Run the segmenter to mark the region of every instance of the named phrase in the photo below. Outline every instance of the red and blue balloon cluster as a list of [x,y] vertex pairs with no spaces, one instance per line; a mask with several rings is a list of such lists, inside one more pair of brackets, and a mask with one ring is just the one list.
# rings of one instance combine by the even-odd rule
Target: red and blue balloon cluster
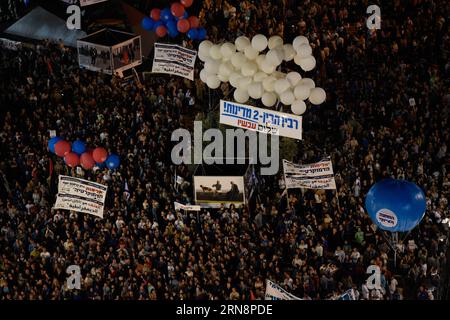
[[172,38],[176,37],[181,33],[185,33],[189,39],[203,41],[206,37],[206,29],[200,26],[198,17],[189,15],[186,10],[186,8],[191,6],[194,0],[182,0],[179,2],[172,3],[171,8],[167,7],[161,10],[156,8],[152,9],[149,17],[144,18],[141,23],[143,28],[146,30],[155,32],[158,37],[164,37],[167,35]]
[[48,140],[48,150],[60,157],[63,157],[65,162],[69,167],[73,168],[79,165],[83,168],[89,170],[96,166],[100,168],[104,168],[106,167],[112,170],[117,169],[120,164],[120,157],[114,154],[108,154],[105,148],[99,147],[92,149],[88,149],[83,141],[77,140],[71,143],[59,137],[54,137]]

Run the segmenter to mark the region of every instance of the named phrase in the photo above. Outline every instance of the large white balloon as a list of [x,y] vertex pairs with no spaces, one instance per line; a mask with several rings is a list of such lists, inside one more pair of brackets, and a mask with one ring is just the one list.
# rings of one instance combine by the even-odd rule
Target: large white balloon
[[312,89],[309,97],[309,101],[313,104],[315,105],[319,105],[323,103],[326,99],[326,92],[321,88],[317,87]]
[[256,82],[261,82],[266,78],[269,76],[265,73],[261,71],[259,71],[255,73],[253,77],[253,81]]
[[[309,97],[311,89],[309,86],[303,84],[299,84],[295,87],[294,92],[294,94],[297,100],[305,100]],[[298,82],[301,83],[301,81]]]
[[312,55],[312,49],[310,45],[308,44],[302,44],[296,48],[296,51],[300,58],[305,58],[311,55]]
[[264,106],[269,107],[271,107],[275,105],[277,100],[277,96],[274,93],[270,92],[266,92],[262,95],[262,99],[261,99]]
[[218,75],[213,74],[209,74],[207,78],[207,86],[212,89],[216,89],[220,86],[221,82],[217,76]]
[[306,105],[304,101],[300,100],[297,100],[292,103],[291,108],[292,112],[297,115],[302,115],[306,110]]
[[262,55],[258,55],[256,59],[255,60],[255,61],[260,69],[261,69],[261,65],[264,60],[265,60],[266,56],[265,54],[260,54]]
[[227,42],[223,44],[222,44],[220,49],[222,57],[230,59],[232,55],[236,52],[236,48],[234,44]]
[[308,56],[308,57],[300,59],[300,66],[303,70],[307,72],[312,70],[315,68],[316,64],[316,59],[312,56]]
[[269,75],[262,81],[263,87],[266,92],[273,92],[275,89],[275,83],[277,79],[274,77],[270,75]]
[[288,80],[284,79],[279,79],[275,81],[275,87],[274,85],[275,92],[279,95],[280,95],[284,92],[290,88],[290,84]]
[[209,58],[210,58],[209,52],[207,51],[208,52],[203,51],[199,51],[198,54],[199,59],[204,62]]
[[205,40],[201,42],[199,46],[199,52],[207,53],[209,56],[209,51],[211,47],[213,44],[212,42],[208,40]]
[[280,101],[285,105],[290,105],[294,102],[295,98],[295,97],[291,90],[285,90],[280,96]]
[[291,87],[295,87],[302,78],[300,74],[297,72],[290,72],[286,75],[286,79],[290,82],[291,86]]
[[236,38],[235,42],[236,50],[240,51],[244,51],[244,50],[247,46],[251,45],[249,38],[248,38],[244,36],[239,36],[241,37]]
[[214,45],[210,47],[209,53],[210,55],[213,59],[218,60],[222,59],[221,46],[219,45]]
[[218,74],[223,76],[225,77],[229,77],[230,75],[234,70],[234,69],[231,63],[229,62],[222,62],[219,67]]
[[252,61],[247,61],[242,67],[241,71],[244,76],[248,76],[253,77],[253,76],[258,70],[257,64]]
[[247,46],[244,50],[245,57],[250,60],[255,60],[258,56],[258,51],[252,46]]
[[308,39],[304,36],[298,36],[293,40],[293,44],[292,42],[294,49],[298,50],[297,49],[298,47],[303,44],[309,44],[309,43]]
[[270,36],[268,43],[268,47],[269,49],[273,49],[278,47],[283,46],[283,40],[280,36],[276,35],[271,37]]
[[267,37],[261,34],[256,34],[252,39],[251,44],[253,48],[259,52],[264,50],[267,48],[268,42]]
[[202,69],[199,74],[201,81],[205,83],[207,82],[208,75],[211,75],[205,70],[207,69]]
[[310,88],[311,89],[315,87],[315,82],[310,78],[302,78],[304,79],[300,80],[299,85],[304,85]]
[[238,69],[240,69],[242,66],[246,61],[247,60],[245,56],[242,52],[237,52],[233,54],[231,58],[231,62],[234,67]]
[[249,96],[254,99],[260,99],[262,96],[264,92],[261,82],[253,82],[253,83],[249,85],[248,90]]
[[268,61],[274,66],[276,67],[280,65],[283,59],[284,55],[282,51],[278,49],[272,49],[267,52],[266,59]]
[[295,57],[297,53],[292,45],[293,44],[284,44],[283,47],[283,59],[286,61],[291,61]]
[[220,64],[221,64],[220,61],[212,59],[213,58],[208,58],[205,63],[204,65],[204,69],[210,74],[217,74],[219,70]]
[[245,77],[241,77],[238,81],[238,89],[244,90],[247,91],[249,87],[253,80],[252,77],[248,77],[244,76]]
[[235,90],[233,95],[235,100],[239,103],[244,103],[248,101],[249,97],[247,90],[244,90],[240,88],[239,88]]
[[243,77],[242,76],[240,73],[236,72],[232,72],[229,77],[229,81],[231,85],[235,88],[237,88],[239,84],[239,80]]
[[272,74],[275,70],[276,67],[269,61],[268,62],[267,56],[261,63],[260,69],[267,74]]

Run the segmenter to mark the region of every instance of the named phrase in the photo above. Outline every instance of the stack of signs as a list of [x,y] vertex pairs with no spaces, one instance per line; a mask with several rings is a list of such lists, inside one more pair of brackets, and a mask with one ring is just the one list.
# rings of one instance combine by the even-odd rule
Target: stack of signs
[[221,100],[220,105],[220,123],[240,128],[269,134],[282,136],[302,140],[302,117],[300,116],[255,107],[238,103]]
[[178,45],[156,43],[154,44],[155,50],[152,71],[154,73],[161,73],[179,76],[186,78],[190,80],[194,80],[194,68],[197,55],[197,51],[190,50]]
[[293,295],[282,288],[277,284],[267,279],[266,283],[265,300],[303,300]]
[[91,214],[98,217],[103,218],[104,203],[105,201],[107,191],[107,187],[101,184],[78,178],[59,175],[58,193],[54,209],[62,209]]
[[296,188],[319,189],[336,189],[336,187],[332,165],[331,160],[329,159],[324,159],[319,162],[311,164],[298,165],[283,159],[283,165],[286,189]]

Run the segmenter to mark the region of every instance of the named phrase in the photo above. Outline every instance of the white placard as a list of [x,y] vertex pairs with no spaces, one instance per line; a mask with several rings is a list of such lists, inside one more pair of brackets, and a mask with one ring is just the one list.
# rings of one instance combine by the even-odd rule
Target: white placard
[[336,189],[336,187],[332,165],[331,160],[325,159],[316,163],[303,165],[295,164],[284,159],[283,162],[283,167],[286,187],[287,189],[294,188],[321,189]]
[[201,206],[197,205],[184,205],[180,203],[176,202],[174,202],[175,211],[176,210],[194,211],[201,211]]
[[277,284],[269,280],[266,280],[265,300],[303,300],[291,294],[282,288]]
[[155,51],[152,70],[153,73],[161,73],[179,76],[186,78],[190,80],[194,80],[194,68],[197,55],[197,51],[190,50],[178,45],[155,43],[154,47]]
[[80,5],[81,7],[86,6],[92,5],[98,3],[107,1],[109,0],[80,0]]

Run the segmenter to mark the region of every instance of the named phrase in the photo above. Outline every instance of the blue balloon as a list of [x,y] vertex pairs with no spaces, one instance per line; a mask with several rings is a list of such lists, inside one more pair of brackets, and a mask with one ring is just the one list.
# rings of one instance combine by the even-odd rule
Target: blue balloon
[[168,33],[171,38],[175,38],[176,37],[179,35],[179,31],[176,29],[168,29]]
[[76,140],[72,145],[72,151],[77,154],[80,155],[86,151],[86,147],[85,143],[79,140]]
[[152,29],[154,24],[154,20],[153,19],[148,17],[144,17],[141,23],[141,24],[143,28],[144,29],[148,31]]
[[174,20],[174,16],[172,14],[170,9],[168,8],[164,8],[162,11],[161,9],[160,18],[163,22],[167,22],[171,20]]
[[421,189],[415,184],[404,180],[385,179],[372,186],[366,196],[365,205],[371,219],[380,229],[392,232],[403,232],[410,231],[419,224],[425,214],[426,206],[426,202],[425,195]]
[[192,40],[193,40],[197,39],[198,35],[198,32],[196,28],[191,28],[193,29],[190,29],[187,33],[188,38]]
[[162,21],[156,21],[155,23],[154,21],[153,28],[153,32],[156,32],[156,30],[159,26],[164,25]]
[[206,39],[206,29],[202,27],[198,28],[197,29],[197,39],[201,41]]
[[106,165],[109,169],[113,170],[118,168],[120,164],[120,159],[117,155],[113,154],[111,154],[106,160]]
[[48,145],[48,149],[53,153],[55,153],[55,149],[54,148],[56,143],[64,139],[60,138],[61,137],[54,137],[50,139],[49,138]]
[[168,21],[166,24],[166,28],[167,26],[168,31],[177,31],[177,23],[175,21],[171,20],[172,21]]

